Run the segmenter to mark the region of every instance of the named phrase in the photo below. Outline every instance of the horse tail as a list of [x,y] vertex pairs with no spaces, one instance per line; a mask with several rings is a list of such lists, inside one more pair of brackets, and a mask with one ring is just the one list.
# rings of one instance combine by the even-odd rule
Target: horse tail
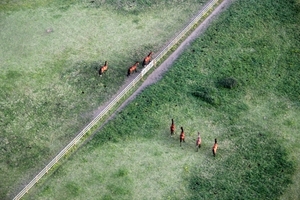
[[175,130],[175,126],[174,121],[172,118],[171,128],[170,126],[171,134],[171,135],[174,134]]
[[129,68],[128,71],[127,76],[130,76],[131,72],[131,68]]

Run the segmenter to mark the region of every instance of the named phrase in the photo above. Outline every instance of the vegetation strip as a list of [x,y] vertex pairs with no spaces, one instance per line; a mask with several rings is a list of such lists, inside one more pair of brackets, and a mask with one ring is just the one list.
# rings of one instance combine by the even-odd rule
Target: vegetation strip
[[77,144],[84,135],[90,131],[92,127],[96,125],[101,118],[106,115],[108,111],[116,105],[123,96],[127,94],[128,91],[134,87],[136,83],[138,83],[153,66],[155,66],[155,63],[161,60],[166,53],[170,51],[171,48],[177,44],[180,39],[182,39],[188,31],[192,29],[194,25],[198,23],[198,21],[208,13],[214,6],[220,2],[220,0],[212,0],[207,4],[197,17],[195,17],[191,23],[160,53],[156,58],[151,61],[133,81],[114,99],[113,99],[111,103],[81,131],[62,151],[42,170],[35,176],[33,180],[22,189],[19,194],[14,197],[14,200],[17,200],[21,198],[48,172],[51,168]]

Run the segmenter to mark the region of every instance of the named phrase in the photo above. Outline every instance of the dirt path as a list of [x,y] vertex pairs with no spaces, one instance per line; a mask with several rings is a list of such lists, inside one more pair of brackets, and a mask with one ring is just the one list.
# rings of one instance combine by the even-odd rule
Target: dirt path
[[[212,21],[218,17],[220,13],[227,9],[234,1],[235,0],[223,0],[223,2],[200,24],[186,39],[162,64],[158,67],[147,77],[139,88],[124,102],[121,105],[111,116],[107,121],[111,119],[129,103],[136,98],[136,96],[142,92],[145,88],[155,83],[162,78],[165,72],[171,67],[174,62],[184,51],[190,44],[206,30]],[[136,76],[128,79],[126,82],[111,99],[113,99],[132,81]],[[111,102],[109,101],[100,107],[93,113],[94,117],[95,117]]]

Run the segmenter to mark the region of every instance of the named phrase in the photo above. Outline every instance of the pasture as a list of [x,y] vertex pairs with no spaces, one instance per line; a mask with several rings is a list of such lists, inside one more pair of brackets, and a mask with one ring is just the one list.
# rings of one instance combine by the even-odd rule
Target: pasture
[[[173,1],[104,1],[69,0],[65,1],[54,0],[48,1],[42,0],[24,1],[0,1],[0,130],[0,199],[9,199],[50,160],[93,118],[93,111],[109,99],[127,79],[127,69],[137,60],[141,61],[150,51],[157,52],[179,31],[187,24],[190,19],[202,7],[205,2],[201,0]],[[108,61],[108,70],[101,78],[98,74],[99,67]]]
[[[278,0],[252,1],[238,0],[226,11],[188,48],[167,73],[158,83],[148,88],[123,110],[86,144],[80,148],[29,193],[24,199],[210,199],[299,199],[300,171],[300,133],[300,109],[300,48],[300,20],[299,5],[292,0],[282,1]],[[186,142],[179,146],[180,125],[185,128]],[[215,138],[218,138],[219,146],[216,157],[212,156],[211,149]],[[201,134],[202,146],[196,153],[195,144],[198,130]],[[176,127],[175,137],[170,137],[170,126],[173,117]]]

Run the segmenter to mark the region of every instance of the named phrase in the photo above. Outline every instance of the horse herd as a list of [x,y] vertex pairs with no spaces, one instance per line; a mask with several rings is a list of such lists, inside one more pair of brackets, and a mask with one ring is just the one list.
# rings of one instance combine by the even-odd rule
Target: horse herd
[[[198,150],[201,146],[202,141],[201,139],[200,132],[198,132],[198,136],[196,140],[196,150],[198,153]],[[183,128],[184,127],[180,127],[181,129],[180,138],[179,136],[180,142],[180,147],[182,142],[185,142],[185,134]],[[218,146],[217,139],[215,139],[215,141],[213,145],[212,150],[213,156],[216,156],[216,154]],[[175,133],[175,124],[173,118],[171,124],[170,128],[171,138]]]
[[[135,61],[135,64],[128,68],[127,75],[128,76],[130,76],[132,73],[137,72],[137,68],[139,64],[138,60],[136,63]],[[149,64],[151,61],[152,56],[153,52],[151,51],[144,59],[142,64],[143,66],[143,67]],[[104,65],[100,67],[99,72],[99,76],[101,76],[105,73],[104,72],[108,70],[108,63],[106,60]]]
[[[137,72],[137,68],[139,64],[138,60],[135,64],[128,68],[127,75],[128,76],[130,76],[132,73]],[[142,65],[143,63],[143,67],[149,64],[151,61],[152,56],[153,52],[151,51],[144,59]],[[108,70],[108,63],[106,60],[104,65],[100,67],[99,72],[99,76],[101,76],[105,73],[104,72]],[[198,131],[198,136],[196,140],[196,144],[197,152],[201,145],[201,141],[202,143],[201,137],[199,132]],[[216,138],[212,148],[213,156],[216,156],[216,154],[218,146],[217,140]],[[182,126],[181,128],[180,139],[180,147],[182,142],[185,142],[185,134]],[[173,118],[171,124],[170,129],[171,135],[172,137],[175,133],[175,124]]]

